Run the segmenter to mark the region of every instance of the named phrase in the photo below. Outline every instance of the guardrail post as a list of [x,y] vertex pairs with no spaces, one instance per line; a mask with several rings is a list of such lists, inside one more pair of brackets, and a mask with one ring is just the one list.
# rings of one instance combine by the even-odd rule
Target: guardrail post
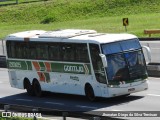
[[18,0],[16,0],[16,4],[18,4]]
[[3,55],[5,54],[4,51],[4,42],[2,38],[2,43]]
[[7,112],[10,107],[10,105],[4,105],[4,111]]
[[62,113],[63,119],[64,120],[66,120],[67,115],[68,117],[68,112],[64,112]]
[[35,113],[38,112],[38,109],[34,108],[35,109],[32,109],[33,114],[34,114],[33,119],[33,120],[37,120],[37,119],[34,113]]

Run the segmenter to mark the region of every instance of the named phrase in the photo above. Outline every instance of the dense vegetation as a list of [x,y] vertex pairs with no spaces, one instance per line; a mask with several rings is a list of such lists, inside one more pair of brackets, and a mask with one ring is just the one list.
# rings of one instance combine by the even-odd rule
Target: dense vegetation
[[[118,29],[121,29],[122,25],[122,17],[130,17],[130,23],[134,23],[133,28],[130,25],[130,32],[138,35],[143,36],[142,33],[139,33],[139,30],[135,29],[135,24],[139,23],[138,24],[137,28],[146,25],[150,24],[152,26],[148,26],[145,28],[155,28],[160,27],[159,25],[160,15],[160,4],[159,0],[40,0],[39,2],[21,3],[16,5],[4,6],[0,6],[0,27],[0,32],[7,28],[7,32],[1,34],[0,37],[4,37],[7,33],[11,33],[14,31],[24,30],[29,29],[35,29],[33,28],[39,29],[43,28],[49,30],[47,29],[51,29],[47,24],[51,24],[53,29],[56,28],[73,28],[77,27],[80,28],[95,29],[99,31],[105,32],[110,31],[105,28],[94,27],[101,24],[101,22],[110,22],[110,27],[118,27]],[[88,22],[94,24],[88,26]],[[96,25],[94,22],[94,21],[98,20]],[[17,28],[16,30],[12,28],[13,26]],[[71,24],[70,21],[74,21],[74,23]],[[84,24],[80,26],[80,22]],[[23,28],[19,26],[19,25],[23,25]],[[116,32],[122,30],[114,30]],[[8,30],[10,26],[11,31]],[[117,21],[119,17],[120,21]],[[120,26],[117,24],[120,23]]]

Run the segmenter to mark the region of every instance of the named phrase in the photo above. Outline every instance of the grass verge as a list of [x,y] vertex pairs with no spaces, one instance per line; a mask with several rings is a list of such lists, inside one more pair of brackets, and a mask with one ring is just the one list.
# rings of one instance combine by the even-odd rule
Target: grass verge
[[[98,17],[82,20],[67,21],[61,22],[56,22],[48,24],[25,24],[27,25],[19,24],[21,25],[14,24],[10,25],[6,24],[0,24],[0,38],[3,39],[4,39],[6,35],[17,32],[21,31],[32,30],[47,30],[64,29],[68,28],[83,29],[93,29],[98,31],[98,32],[117,33],[121,33],[125,32],[137,35],[139,37],[148,37],[148,35],[145,35],[144,32],[145,29],[159,29],[160,27],[160,23],[159,25],[160,20],[159,15],[160,17],[160,13],[154,13],[152,14],[146,14],[128,15],[116,16],[115,18],[114,16],[108,17]],[[128,17],[129,19],[129,26],[127,26],[127,31],[125,31],[125,28],[122,23],[122,18],[125,18],[123,17]],[[154,37],[160,37],[160,35],[158,34],[156,35],[151,35]]]

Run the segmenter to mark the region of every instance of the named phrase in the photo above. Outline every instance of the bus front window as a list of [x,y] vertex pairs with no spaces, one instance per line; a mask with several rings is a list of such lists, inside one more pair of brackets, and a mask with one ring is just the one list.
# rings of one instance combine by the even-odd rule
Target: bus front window
[[127,83],[129,83],[133,81],[142,80],[147,78],[147,74],[145,61],[141,46],[137,38],[134,39],[126,40],[122,41],[105,44],[102,44],[102,53],[106,55],[106,56],[108,67],[106,67],[106,71],[108,79],[108,83],[111,84],[119,84],[122,83],[118,81],[124,81]]
[[115,54],[111,55],[108,55],[107,58],[108,65],[107,70],[108,80],[117,80],[122,81],[122,80],[124,81],[129,79],[129,76],[128,67],[125,61],[124,56],[123,54]]
[[137,51],[133,51],[132,53],[132,51],[125,53],[113,54],[105,56],[107,57],[107,61],[108,65],[107,70],[108,80],[115,80],[122,81],[133,80],[142,78],[147,75],[147,71],[146,70],[144,58],[143,54],[141,50]]
[[145,65],[144,57],[142,51],[136,51],[134,52],[127,53],[126,52],[125,57],[129,65],[129,69],[130,73],[129,71],[130,75],[130,79],[137,79],[141,78],[147,74],[146,68]]

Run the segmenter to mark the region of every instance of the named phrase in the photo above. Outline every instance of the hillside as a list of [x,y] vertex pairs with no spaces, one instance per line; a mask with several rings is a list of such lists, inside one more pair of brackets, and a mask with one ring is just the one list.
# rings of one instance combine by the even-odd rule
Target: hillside
[[14,24],[26,24],[41,23],[43,24],[53,22],[58,22],[74,20],[79,19],[87,19],[91,17],[98,17],[115,16],[126,15],[130,14],[149,13],[158,13],[160,10],[160,4],[159,0],[47,0],[49,1],[44,1],[31,3],[21,4],[9,6],[0,7],[0,22]]
[[94,29],[100,32],[124,32],[124,28],[122,25],[122,18],[127,17],[129,18],[129,26],[127,27],[128,31],[127,32],[135,34],[139,36],[143,36],[143,30],[147,28],[151,28],[158,29],[160,28],[160,4],[159,0],[39,0],[39,2],[24,3],[20,3],[17,5],[0,6],[0,38],[4,38],[8,34],[15,32],[20,31],[35,29],[51,30],[56,29],[71,28]]

